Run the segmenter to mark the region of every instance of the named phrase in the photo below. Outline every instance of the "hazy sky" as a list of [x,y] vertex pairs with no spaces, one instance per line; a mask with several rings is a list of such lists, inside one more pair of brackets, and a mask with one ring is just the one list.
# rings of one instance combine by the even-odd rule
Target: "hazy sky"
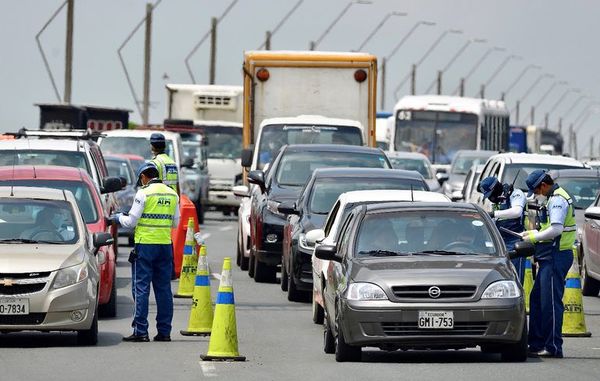
[[[541,65],[541,69],[530,69],[506,96],[510,108],[540,79],[523,102],[519,122],[530,121],[526,117],[531,106],[542,101],[535,114],[537,123],[542,123],[545,112],[550,112],[550,127],[556,128],[558,117],[566,114],[581,95],[571,91],[554,110],[549,110],[569,88],[578,88],[585,97],[564,119],[565,128],[581,114],[578,130],[579,151],[588,155],[590,140],[600,119],[594,106],[586,119],[585,109],[589,102],[599,100],[600,78],[599,64],[600,0],[374,0],[370,5],[354,4],[323,40],[318,50],[348,51],[356,48],[390,11],[408,12],[406,17],[391,17],[363,50],[381,57],[386,56],[419,20],[436,21],[436,26],[420,26],[388,63],[386,110],[392,110],[395,98],[393,89],[446,29],[460,29],[463,34],[448,34],[417,69],[417,92],[424,93],[436,74],[470,38],[486,39],[487,43],[472,43],[444,75],[443,93],[453,93],[458,83],[490,48],[498,46],[507,50],[490,53],[466,83],[466,95],[473,97],[508,55],[522,56],[522,61],[511,60],[486,89],[486,98],[498,98],[528,65]],[[117,49],[145,14],[145,0],[75,0],[74,53],[72,102],[76,104],[91,104],[132,109],[131,120],[141,121],[118,59]],[[0,0],[3,10],[0,14],[0,131],[13,131],[23,126],[37,128],[40,117],[34,103],[57,101],[34,37],[64,0]],[[209,28],[211,17],[220,15],[232,0],[163,0],[154,11],[152,37],[151,104],[150,121],[160,123],[165,115],[166,83],[192,83],[183,60]],[[218,35],[216,80],[218,84],[242,84],[241,68],[244,50],[256,49],[262,43],[266,30],[272,29],[299,0],[240,0],[219,25]],[[348,0],[305,0],[272,39],[272,49],[307,50],[310,41],[318,38],[348,3]],[[61,95],[64,90],[65,8],[40,37]],[[143,27],[122,50],[140,100],[143,86]],[[208,83],[208,46],[208,40],[190,60],[198,83]],[[594,153],[598,155],[599,136],[594,143]],[[406,94],[410,89],[405,85],[398,94]],[[555,77],[540,77],[547,73]]]

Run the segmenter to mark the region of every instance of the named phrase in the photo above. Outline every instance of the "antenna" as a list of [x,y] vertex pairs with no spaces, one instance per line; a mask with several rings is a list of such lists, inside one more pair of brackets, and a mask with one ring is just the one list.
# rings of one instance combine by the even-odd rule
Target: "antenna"
[[410,187],[411,195],[411,201],[413,202],[415,201],[414,199],[413,186],[411,183]]

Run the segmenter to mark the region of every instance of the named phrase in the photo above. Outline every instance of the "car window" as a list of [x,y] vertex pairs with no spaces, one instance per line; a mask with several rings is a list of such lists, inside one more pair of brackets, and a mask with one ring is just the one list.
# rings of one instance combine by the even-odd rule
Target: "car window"
[[[138,155],[147,160],[151,160],[153,157],[151,150],[151,146],[148,138],[144,137],[120,136],[107,136],[102,139],[100,143],[100,147],[105,154],[131,154]],[[172,140],[167,139],[165,153],[175,160],[176,160],[174,153],[173,142]]]
[[92,155],[94,162],[99,173],[101,178],[108,176],[108,171],[105,165],[105,161],[103,156],[99,148],[99,147],[94,144],[95,145],[90,145],[90,151]]
[[433,179],[433,173],[429,164],[423,159],[404,158],[392,157],[388,157],[391,163],[393,168],[396,169],[411,170],[419,172],[425,179]]
[[554,165],[542,163],[535,163],[519,164],[513,163],[515,164],[506,164],[504,172],[502,175],[501,182],[506,183],[513,184],[515,188],[519,188],[525,192],[528,188],[525,181],[528,175],[535,170],[540,169],[548,170],[559,169],[574,168],[573,166],[552,164]]
[[128,165],[126,161],[115,160],[111,159],[107,159],[106,164],[108,171],[109,176],[123,177],[127,180],[127,184],[132,184],[132,177]]
[[338,200],[332,208],[327,218],[326,222],[324,226],[324,236],[328,236],[334,222],[337,216],[340,206],[341,202]]
[[349,234],[350,227],[354,218],[355,214],[350,214],[344,221],[340,230],[340,236],[339,234],[340,239],[337,245],[337,252],[344,255],[348,252],[348,246],[351,238],[351,234]]
[[573,201],[573,206],[577,209],[585,209],[591,205],[594,201],[598,192],[600,184],[600,179],[594,177],[576,178],[568,178],[561,177],[557,181],[563,189],[564,188],[569,194]]
[[492,153],[483,156],[471,155],[462,155],[456,156],[451,166],[451,174],[459,174],[466,175],[469,169],[474,165],[484,164]]
[[17,165],[51,165],[64,166],[78,168],[85,170],[88,174],[92,175],[84,152],[48,150],[6,150],[4,151],[0,151],[0,164],[8,166]]

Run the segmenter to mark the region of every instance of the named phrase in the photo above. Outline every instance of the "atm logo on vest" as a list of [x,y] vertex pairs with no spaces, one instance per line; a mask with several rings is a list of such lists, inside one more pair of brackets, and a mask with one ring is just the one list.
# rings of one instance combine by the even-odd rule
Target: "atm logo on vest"
[[158,199],[157,204],[158,205],[162,205],[166,206],[167,205],[171,205],[171,200],[168,198],[164,198],[162,197]]

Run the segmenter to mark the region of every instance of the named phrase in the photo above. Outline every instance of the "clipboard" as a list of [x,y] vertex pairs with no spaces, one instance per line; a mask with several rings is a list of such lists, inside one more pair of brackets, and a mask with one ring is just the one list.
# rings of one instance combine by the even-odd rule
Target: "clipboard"
[[508,229],[503,227],[499,227],[498,229],[506,233],[518,238],[522,239],[522,236],[520,234]]

